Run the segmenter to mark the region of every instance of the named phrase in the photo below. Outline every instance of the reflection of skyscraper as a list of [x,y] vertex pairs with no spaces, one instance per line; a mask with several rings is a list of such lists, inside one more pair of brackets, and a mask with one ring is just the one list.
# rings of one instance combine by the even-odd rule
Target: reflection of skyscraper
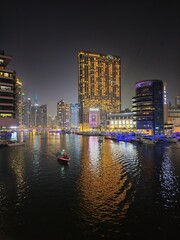
[[[124,165],[124,161],[114,160],[114,156],[115,152],[116,152],[116,157],[124,155],[125,151],[123,146],[121,151],[116,151],[117,147],[109,142],[101,148],[97,143],[97,138],[89,138],[88,142],[82,138],[82,146],[80,179],[78,185],[79,193],[81,194],[80,199],[80,204],[82,212],[81,213],[86,219],[92,223],[103,220],[105,224],[105,222],[110,221],[111,217],[113,218],[114,214],[116,215],[116,219],[118,222],[123,219],[127,211],[130,206],[132,201],[131,199],[133,190],[131,181],[133,180],[128,177],[128,171]],[[136,154],[136,149],[128,145],[128,152],[131,152],[130,156]],[[132,162],[128,160],[128,164],[132,165]],[[126,159],[131,159],[127,157]]]
[[120,57],[116,56],[88,52],[84,52],[80,51],[78,54],[78,102],[80,106],[80,126],[81,130],[87,130],[90,125],[90,112],[95,111],[97,116],[96,119],[96,126],[105,123],[107,114],[108,112],[116,113],[120,112],[121,108],[121,92],[120,94],[121,86],[121,64]]

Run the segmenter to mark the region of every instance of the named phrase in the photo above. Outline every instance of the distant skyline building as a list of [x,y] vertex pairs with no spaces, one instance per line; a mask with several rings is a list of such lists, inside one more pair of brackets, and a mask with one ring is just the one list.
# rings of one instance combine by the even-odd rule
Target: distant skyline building
[[176,107],[180,107],[180,96],[176,96],[175,99],[175,105]]
[[79,104],[77,103],[71,103],[70,106],[70,129],[76,131],[80,130],[79,129]]
[[16,89],[17,85],[16,84],[16,71],[7,69],[8,64],[9,64],[12,59],[12,57],[7,55],[5,55],[4,51],[0,50],[0,128],[4,127],[8,128],[10,127],[14,127],[19,125],[17,115],[17,103],[16,98],[17,94]]
[[52,128],[56,128],[57,124],[57,116],[51,115],[52,114],[48,115],[48,126],[47,124],[48,127],[54,129]]
[[133,104],[132,108],[133,116],[134,120],[136,121],[136,125],[138,130],[144,130],[149,131],[150,134],[164,133],[164,126],[166,115],[165,109],[165,105],[167,105],[166,98],[166,84],[161,80],[144,80],[136,83],[135,88],[136,93],[135,97],[132,98]]
[[31,106],[32,103],[31,98],[28,98],[25,93],[22,93],[22,125],[26,127],[30,127],[31,123],[30,122]]
[[179,108],[176,106],[170,106],[168,109],[168,124],[171,124],[172,126],[172,131],[175,132],[180,132],[180,108]]
[[46,128],[47,126],[47,105],[44,104],[39,106],[37,103],[33,106],[31,106],[30,119],[30,126],[33,127],[42,128]]
[[34,104],[37,105],[39,104],[39,99],[37,95],[34,97]]
[[119,113],[121,110],[121,60],[119,56],[115,56],[111,55],[96,53],[85,51],[79,51],[78,54],[78,101],[80,108],[79,114],[80,128],[81,131],[88,131],[106,123],[108,113]]
[[39,106],[40,113],[39,114],[40,126],[44,128],[46,128],[48,124],[47,108],[47,105],[45,104],[43,104]]
[[16,117],[18,120],[18,125],[21,126],[22,126],[22,120],[23,116],[22,115],[23,111],[22,108],[23,110],[22,95],[22,83],[19,78],[16,78],[16,100],[15,98],[17,108],[16,113]]
[[70,130],[70,104],[64,101],[65,100],[60,100],[57,104],[57,124],[60,128],[62,130]]

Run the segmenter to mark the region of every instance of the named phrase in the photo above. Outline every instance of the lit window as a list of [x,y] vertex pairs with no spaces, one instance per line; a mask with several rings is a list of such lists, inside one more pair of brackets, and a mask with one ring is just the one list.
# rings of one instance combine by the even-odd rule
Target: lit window
[[4,73],[5,78],[6,77],[9,77],[9,74],[8,73]]

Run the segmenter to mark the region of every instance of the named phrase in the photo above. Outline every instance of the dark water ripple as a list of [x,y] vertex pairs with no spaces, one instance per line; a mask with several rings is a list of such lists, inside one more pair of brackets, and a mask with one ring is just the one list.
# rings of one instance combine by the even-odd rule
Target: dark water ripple
[[[137,236],[147,240],[158,236],[168,240],[173,237],[175,233],[179,232],[180,223],[180,143],[169,145],[159,144],[155,146],[148,146],[144,145],[138,146],[129,143],[106,140],[100,144],[97,137],[84,137],[76,135],[38,135],[30,134],[25,136],[26,145],[22,147],[6,148],[0,148],[0,239],[4,240],[39,239],[89,239],[132,239]],[[56,159],[56,155],[62,148],[66,149],[71,157],[70,164],[66,166],[60,164]]]

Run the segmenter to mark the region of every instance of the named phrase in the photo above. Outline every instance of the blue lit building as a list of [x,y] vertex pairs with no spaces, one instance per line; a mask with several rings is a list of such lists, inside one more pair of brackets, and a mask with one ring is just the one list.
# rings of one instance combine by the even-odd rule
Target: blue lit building
[[134,121],[136,121],[136,126],[138,130],[143,130],[147,131],[151,134],[153,134],[164,133],[165,111],[164,105],[166,104],[166,94],[165,83],[162,82],[164,81],[158,80],[143,80],[145,81],[140,81],[136,83],[135,87],[136,95],[132,99],[133,102],[132,109]]

